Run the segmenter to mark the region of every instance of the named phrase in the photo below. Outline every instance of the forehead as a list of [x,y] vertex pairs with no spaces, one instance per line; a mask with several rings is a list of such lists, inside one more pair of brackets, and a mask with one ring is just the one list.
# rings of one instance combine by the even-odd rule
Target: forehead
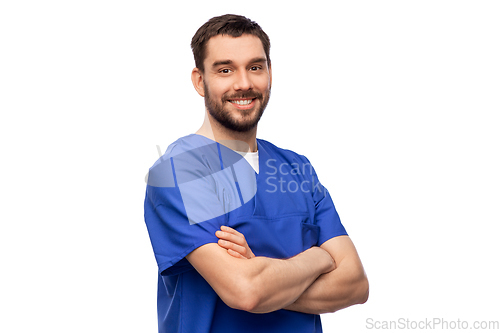
[[226,35],[218,35],[213,37],[208,41],[206,51],[206,56],[205,60],[207,66],[217,61],[226,60],[230,60],[234,62],[243,62],[260,57],[261,58],[266,58],[265,52],[261,41],[257,36],[246,34],[239,37],[234,37]]

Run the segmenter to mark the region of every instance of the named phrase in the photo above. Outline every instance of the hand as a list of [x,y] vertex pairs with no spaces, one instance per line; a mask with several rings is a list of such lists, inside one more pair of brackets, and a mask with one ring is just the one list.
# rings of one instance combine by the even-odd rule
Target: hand
[[225,226],[221,226],[221,230],[217,231],[215,235],[219,238],[218,245],[227,250],[228,254],[229,254],[237,258],[248,259],[255,257],[248,244],[243,234],[239,232],[232,228]]

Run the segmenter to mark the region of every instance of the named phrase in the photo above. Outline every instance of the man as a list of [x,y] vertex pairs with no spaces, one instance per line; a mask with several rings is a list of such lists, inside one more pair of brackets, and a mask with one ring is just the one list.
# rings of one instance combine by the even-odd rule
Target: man
[[267,141],[256,139],[257,124],[269,100],[272,81],[269,38],[256,23],[242,16],[226,15],[212,18],[199,29],[191,41],[196,67],[192,72],[192,82],[197,92],[204,97],[206,109],[204,123],[198,131],[174,142],[150,170],[145,202],[145,219],[159,268],[158,299],[159,332],[322,332],[319,314],[338,310],[368,300],[368,284],[363,268],[354,246],[341,223],[329,194],[319,182],[314,170],[306,158],[291,151],[278,148]]

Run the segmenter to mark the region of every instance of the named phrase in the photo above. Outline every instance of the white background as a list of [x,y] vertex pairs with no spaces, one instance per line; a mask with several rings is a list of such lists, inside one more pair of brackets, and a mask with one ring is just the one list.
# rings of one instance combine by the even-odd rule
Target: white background
[[499,121],[500,101],[500,4],[496,1],[356,1],[336,2],[207,1],[96,1],[4,1],[0,6],[0,124],[1,166],[0,252],[2,269],[0,289],[1,332],[156,332],[156,265],[143,219],[144,177],[158,156],[156,144],[164,151],[173,140],[197,130],[203,119],[204,105],[189,81],[194,63],[189,44],[196,29],[212,16],[228,13],[243,14],[258,22],[270,36],[273,67],[272,98],[259,126],[259,137],[307,156],[331,193],[344,224],[356,244],[372,286],[368,303],[323,316],[324,332],[366,332],[368,318],[378,321],[406,318],[413,321],[437,318],[452,321],[499,320],[498,232],[500,193]]

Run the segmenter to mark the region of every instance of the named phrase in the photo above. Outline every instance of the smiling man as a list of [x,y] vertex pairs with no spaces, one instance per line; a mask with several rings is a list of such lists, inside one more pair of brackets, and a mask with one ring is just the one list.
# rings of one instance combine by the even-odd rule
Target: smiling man
[[[192,80],[195,88],[199,94],[205,98],[207,117],[202,127],[197,133],[212,138],[217,135],[223,139],[234,140],[240,139],[250,145],[253,151],[255,150],[257,125],[269,101],[271,85],[271,74],[270,61],[260,38],[252,34],[243,34],[238,37],[220,34],[209,39],[204,46],[206,54],[204,60],[196,60],[197,67],[192,71]],[[197,48],[203,47],[197,43],[203,30],[194,36],[192,46],[196,58]]]
[[197,31],[191,43],[196,65],[192,72],[192,80],[195,90],[205,99],[205,120],[198,131],[175,141],[149,171],[145,203],[145,219],[159,269],[158,296],[158,316],[159,332],[323,332],[319,314],[334,311],[367,301],[368,282],[358,255],[339,218],[328,191],[321,185],[313,168],[305,157],[257,138],[257,126],[269,101],[272,81],[269,38],[258,24],[242,16],[225,15],[212,18]]

